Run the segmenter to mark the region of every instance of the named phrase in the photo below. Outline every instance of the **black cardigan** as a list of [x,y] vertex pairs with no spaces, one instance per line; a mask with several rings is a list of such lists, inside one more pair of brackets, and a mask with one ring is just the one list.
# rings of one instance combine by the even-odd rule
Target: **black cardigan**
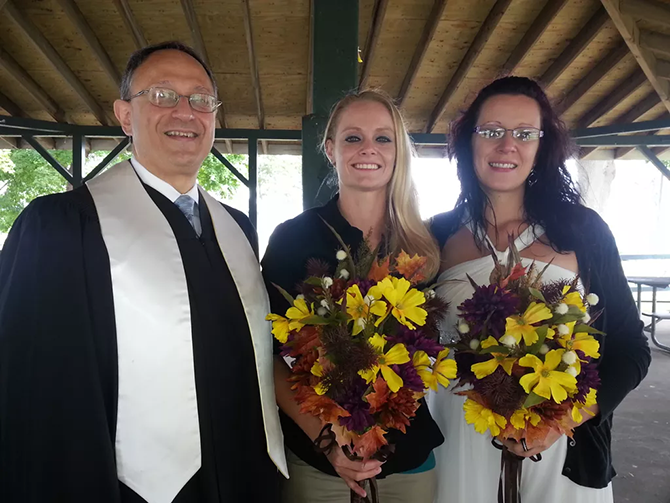
[[[324,206],[311,209],[277,227],[271,237],[262,262],[263,274],[267,284],[272,312],[283,315],[290,305],[273,285],[277,284],[295,296],[300,292],[296,286],[306,278],[306,261],[311,258],[318,259],[330,265],[333,273],[337,264],[335,254],[341,247],[331,230],[323,223],[323,218],[333,227],[355,254],[363,239],[363,232],[349,224],[339,211],[336,197]],[[378,478],[415,469],[424,463],[433,449],[443,443],[444,439],[436,423],[432,418],[424,400],[404,434],[396,430],[390,430],[386,438],[397,447],[395,452],[382,467],[382,471]],[[325,455],[316,452],[309,438],[298,425],[280,410],[286,446],[303,461],[325,473],[338,476]]]
[[[651,356],[646,336],[631,292],[624,274],[615,240],[607,225],[596,212],[583,206],[567,204],[560,210],[574,230],[564,243],[557,243],[562,249],[574,251],[578,262],[580,276],[588,292],[596,293],[601,298],[597,308],[604,310],[593,325],[607,335],[600,338],[600,359],[598,365],[601,384],[598,394],[599,415],[579,426],[574,433],[574,446],[570,442],[562,473],[579,485],[596,488],[605,488],[616,474],[611,461],[611,432],[613,411],[631,390],[637,387],[646,374],[651,361]],[[461,226],[461,212],[455,210],[432,217],[431,229],[442,249],[446,242]]]

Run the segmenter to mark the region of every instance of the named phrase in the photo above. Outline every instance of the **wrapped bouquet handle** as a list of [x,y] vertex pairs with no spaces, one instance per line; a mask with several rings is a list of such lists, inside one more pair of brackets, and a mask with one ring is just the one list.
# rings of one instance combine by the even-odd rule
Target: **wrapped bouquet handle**
[[[501,469],[498,490],[498,503],[521,503],[521,497],[519,490],[521,483],[522,463],[525,458],[516,455],[507,449],[505,445],[499,442],[494,437],[491,442],[493,446],[501,451]],[[534,462],[538,462],[542,460],[542,456],[539,454],[529,457]],[[521,439],[524,450],[528,450],[526,444],[525,439]]]

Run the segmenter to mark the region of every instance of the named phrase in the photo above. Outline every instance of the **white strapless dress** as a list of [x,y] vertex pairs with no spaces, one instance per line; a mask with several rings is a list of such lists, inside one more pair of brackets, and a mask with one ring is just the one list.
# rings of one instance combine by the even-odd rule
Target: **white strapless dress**
[[[477,433],[473,426],[465,423],[463,407],[466,397],[454,395],[454,383],[448,389],[440,388],[437,393],[431,391],[427,398],[430,411],[445,437],[445,443],[436,449],[438,488],[435,503],[495,503],[497,499],[498,483],[500,474],[501,452],[491,445],[491,435]],[[542,454],[541,462],[523,461],[520,491],[523,503],[613,503],[612,485],[602,489],[595,489],[577,485],[562,474],[569,439],[564,436]],[[436,293],[450,303],[443,327],[446,339],[457,337],[457,307],[475,292],[466,277],[466,273],[479,285],[488,284],[493,265],[492,257],[488,256],[457,265],[445,271],[439,276],[438,281],[453,280],[439,287]],[[574,278],[575,273],[553,264],[547,268],[543,278],[548,281]],[[530,227],[518,237],[515,244],[519,251],[531,245],[536,236],[540,236],[544,231],[537,226],[534,233]],[[506,261],[509,250],[497,253],[499,260]],[[532,264],[532,259],[522,259],[523,266]],[[547,264],[535,260],[540,268]]]

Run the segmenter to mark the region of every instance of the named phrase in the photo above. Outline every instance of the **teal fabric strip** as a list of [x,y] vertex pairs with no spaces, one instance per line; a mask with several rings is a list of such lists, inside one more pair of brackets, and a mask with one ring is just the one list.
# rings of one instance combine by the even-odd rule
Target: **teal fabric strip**
[[418,467],[412,470],[401,472],[404,474],[411,474],[422,473],[433,469],[436,465],[436,459],[432,450],[424,463]]

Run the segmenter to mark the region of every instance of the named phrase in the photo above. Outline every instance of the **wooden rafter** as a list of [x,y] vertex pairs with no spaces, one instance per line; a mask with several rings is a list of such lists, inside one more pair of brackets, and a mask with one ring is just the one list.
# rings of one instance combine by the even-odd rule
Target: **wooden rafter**
[[599,81],[617,64],[629,53],[626,43],[622,42],[612,50],[583,78],[573,88],[555,107],[556,112],[560,115],[568,109],[580,98]]
[[670,61],[661,60],[657,60],[656,67],[656,73],[659,78],[666,80],[670,80]]
[[578,128],[587,128],[601,117],[606,114],[647,81],[645,74],[637,68],[633,73],[624,78],[621,85],[616,88],[615,90],[608,94],[592,108],[582,115],[578,121]]
[[589,20],[586,24],[540,78],[539,80],[547,86],[551,85],[588,45],[601,30],[609,19],[607,12],[604,8],[600,8]]
[[[210,65],[205,43],[201,32],[194,6],[193,5],[192,0],[181,0],[181,4],[192,38],[195,50],[203,59],[208,66]],[[218,110],[217,115],[221,128],[227,128],[227,124],[223,105],[221,105]],[[226,145],[230,153],[232,153],[232,144],[231,140],[225,140]]]
[[361,90],[366,88],[375,51],[382,27],[389,0],[375,0],[373,11],[373,17],[364,49],[362,66],[359,84]]
[[[657,59],[650,50],[640,45],[640,31],[633,18],[619,9],[620,0],[601,0],[614,24],[637,61],[642,70],[668,110],[670,111],[670,83],[658,77],[656,73]],[[654,7],[655,20],[670,19],[670,9],[660,7],[645,0],[635,0],[635,15],[639,17],[645,14],[646,10]],[[623,2],[624,7],[631,2]]]
[[627,111],[616,119],[614,123],[623,124],[631,123],[638,119],[660,103],[661,101],[657,94],[653,91],[646,96]]
[[512,0],[497,0],[476,35],[465,56],[454,73],[446,87],[437,104],[431,113],[424,131],[428,133],[432,132],[436,124],[444,112],[450,99],[456,91],[478,56],[510,4]]
[[608,1],[608,3],[612,3],[615,7],[619,4],[621,14],[636,19],[641,19],[655,24],[659,24],[670,27],[670,11],[667,6],[655,1],[645,0],[619,0],[614,2]]
[[505,63],[502,68],[501,73],[506,75],[513,73],[514,69],[518,66],[526,55],[539,39],[561,9],[566,4],[567,0],[549,0],[545,5],[521,40],[512,52]]
[[18,117],[27,117],[27,114],[15,103],[8,97],[2,93],[0,93],[0,108],[2,108],[8,113],[13,116]]
[[[633,147],[620,147],[615,150],[614,158],[618,159],[626,155],[631,151],[636,149]],[[670,118],[670,113],[664,112],[661,116],[654,118],[657,120],[662,119],[666,119]],[[646,132],[643,134],[656,134],[660,131],[656,130]],[[626,117],[622,116],[616,120],[617,123],[625,123],[622,119]],[[660,97],[659,99],[654,91],[653,95],[657,98],[657,104],[660,103]],[[663,147],[660,147],[662,151],[667,150]],[[633,113],[632,112],[635,108],[634,106],[629,113]],[[632,122],[631,120],[626,122]],[[641,115],[639,116],[643,115],[644,111]],[[651,150],[655,150],[655,148]]]
[[309,16],[308,39],[308,51],[307,74],[306,109],[305,114],[309,115],[313,113],[313,78],[314,68],[313,64],[314,50],[314,31],[313,27],[314,23],[314,0],[310,0],[309,5]]
[[61,7],[77,30],[83,37],[104,71],[117,87],[120,85],[120,74],[106,51],[93,31],[80,10],[73,0],[58,0]]
[[[265,120],[264,109],[261,90],[257,58],[255,52],[251,19],[249,0],[242,0],[242,6],[246,41],[252,82],[252,86],[254,90],[255,99],[257,111],[258,125],[258,129],[265,129]],[[261,145],[263,153],[267,155],[269,150],[267,140],[261,140]]]
[[411,87],[420,67],[424,57],[430,44],[433,39],[448,0],[435,0],[418,44],[404,79],[397,97],[397,102],[400,107],[402,105]]
[[137,49],[147,46],[147,41],[128,3],[128,0],[113,0],[117,10],[128,30],[131,34]]
[[242,7],[244,23],[247,49],[248,53],[251,76],[252,84],[254,90],[256,105],[259,130],[265,128],[265,119],[257,60],[255,52],[252,27],[249,0],[242,0]]
[[46,38],[33,23],[24,16],[15,6],[12,0],[8,0],[6,4],[4,10],[24,34],[81,99],[101,124],[107,126],[113,122],[108,119],[103,108],[90,93]]
[[640,30],[640,45],[650,50],[654,53],[668,57],[670,57],[670,36],[656,32],[652,32],[644,30]]
[[10,138],[0,137],[0,148],[10,149],[14,149],[18,148],[18,140],[15,138]]
[[25,90],[28,94],[40,104],[57,122],[61,122],[65,121],[65,115],[62,109],[58,105],[30,75],[4,50],[0,49],[0,67],[4,68]]

